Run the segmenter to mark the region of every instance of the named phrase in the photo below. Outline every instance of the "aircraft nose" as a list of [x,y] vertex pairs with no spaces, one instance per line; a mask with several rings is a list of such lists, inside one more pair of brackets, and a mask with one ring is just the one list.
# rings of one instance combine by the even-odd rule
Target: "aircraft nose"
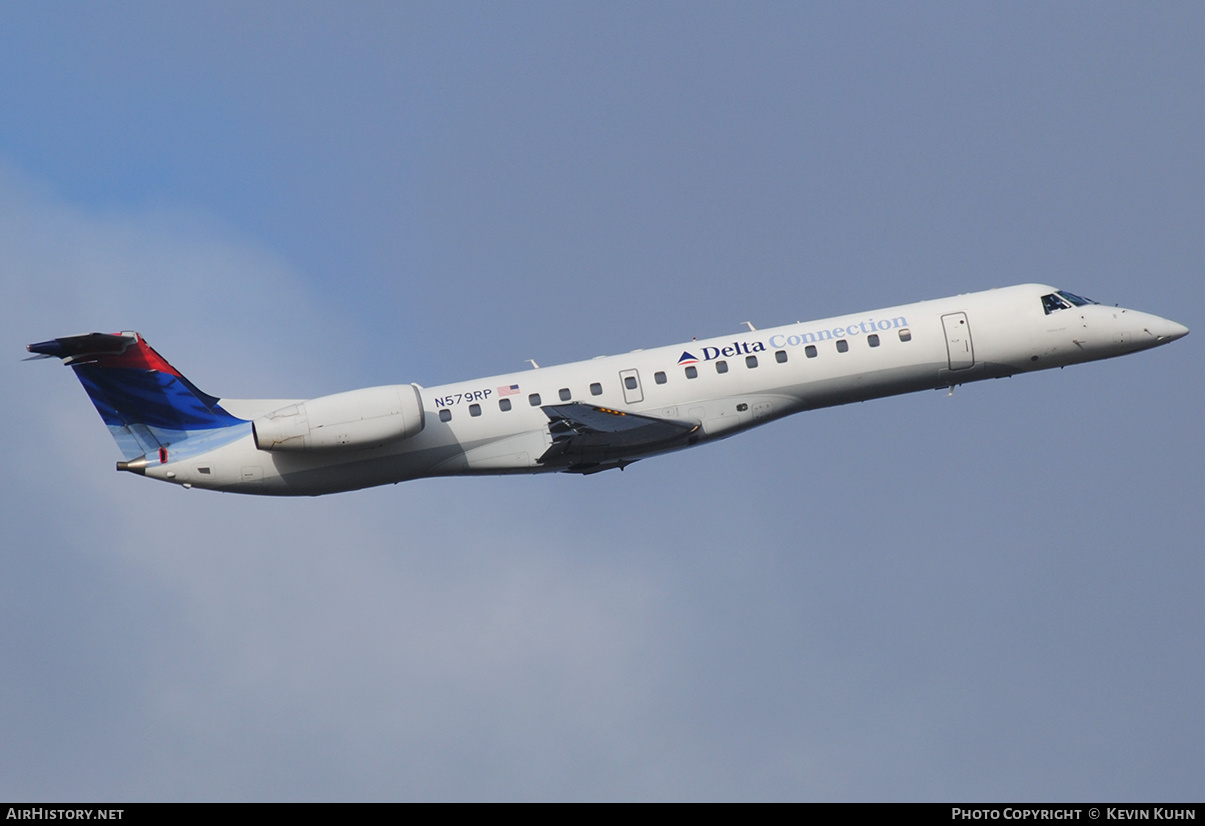
[[1189,333],[1189,328],[1171,320],[1159,317],[1152,317],[1151,323],[1147,325],[1148,332],[1155,336],[1157,342],[1162,343],[1173,341],[1183,337]]
[[1127,344],[1131,342],[1140,349],[1161,346],[1188,335],[1189,329],[1184,325],[1152,314],[1128,310],[1121,310],[1119,317],[1125,330],[1123,339]]

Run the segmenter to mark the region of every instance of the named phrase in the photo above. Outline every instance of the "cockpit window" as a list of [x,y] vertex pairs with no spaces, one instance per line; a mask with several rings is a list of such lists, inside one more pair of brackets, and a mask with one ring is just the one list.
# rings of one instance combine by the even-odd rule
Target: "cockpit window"
[[1069,292],[1060,290],[1057,294],[1076,306],[1081,306],[1099,303]]
[[1056,292],[1042,297],[1042,302],[1044,310],[1047,315],[1059,310],[1067,309],[1071,307],[1071,303],[1061,297]]
[[1047,315],[1058,310],[1068,309],[1074,306],[1083,306],[1091,304],[1096,304],[1097,302],[1082,297],[1069,292],[1060,290],[1056,292],[1042,297],[1042,301],[1044,310]]

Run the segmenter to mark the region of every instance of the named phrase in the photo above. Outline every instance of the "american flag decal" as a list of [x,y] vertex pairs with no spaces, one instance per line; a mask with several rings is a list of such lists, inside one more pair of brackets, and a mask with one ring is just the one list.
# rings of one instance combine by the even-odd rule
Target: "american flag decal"
[[519,384],[515,384],[509,386],[497,388],[497,392],[500,397],[514,395],[519,393]]

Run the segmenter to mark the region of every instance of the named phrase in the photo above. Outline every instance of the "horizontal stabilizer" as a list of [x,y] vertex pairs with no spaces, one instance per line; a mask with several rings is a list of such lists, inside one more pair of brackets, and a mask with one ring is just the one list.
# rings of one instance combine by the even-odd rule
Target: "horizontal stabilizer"
[[66,360],[84,356],[121,355],[138,340],[137,333],[108,334],[92,333],[53,339],[49,341],[27,345],[27,351],[47,357],[56,357]]

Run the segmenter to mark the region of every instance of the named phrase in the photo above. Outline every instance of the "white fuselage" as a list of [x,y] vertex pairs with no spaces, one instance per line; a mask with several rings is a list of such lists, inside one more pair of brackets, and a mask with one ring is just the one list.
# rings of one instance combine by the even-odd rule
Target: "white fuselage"
[[[546,406],[572,402],[700,425],[688,441],[634,454],[613,465],[723,437],[801,411],[1107,358],[1157,346],[1188,333],[1183,325],[1149,314],[1094,303],[1044,310],[1043,297],[1057,292],[1053,287],[1029,284],[731,335],[420,389],[423,424],[415,435],[372,448],[281,452],[258,449],[251,434],[213,450],[147,466],[145,475],[195,487],[268,495],[314,495],[441,475],[531,473],[567,470],[539,462],[552,443]],[[250,420],[296,402],[285,400],[222,400],[223,407],[235,416]]]

